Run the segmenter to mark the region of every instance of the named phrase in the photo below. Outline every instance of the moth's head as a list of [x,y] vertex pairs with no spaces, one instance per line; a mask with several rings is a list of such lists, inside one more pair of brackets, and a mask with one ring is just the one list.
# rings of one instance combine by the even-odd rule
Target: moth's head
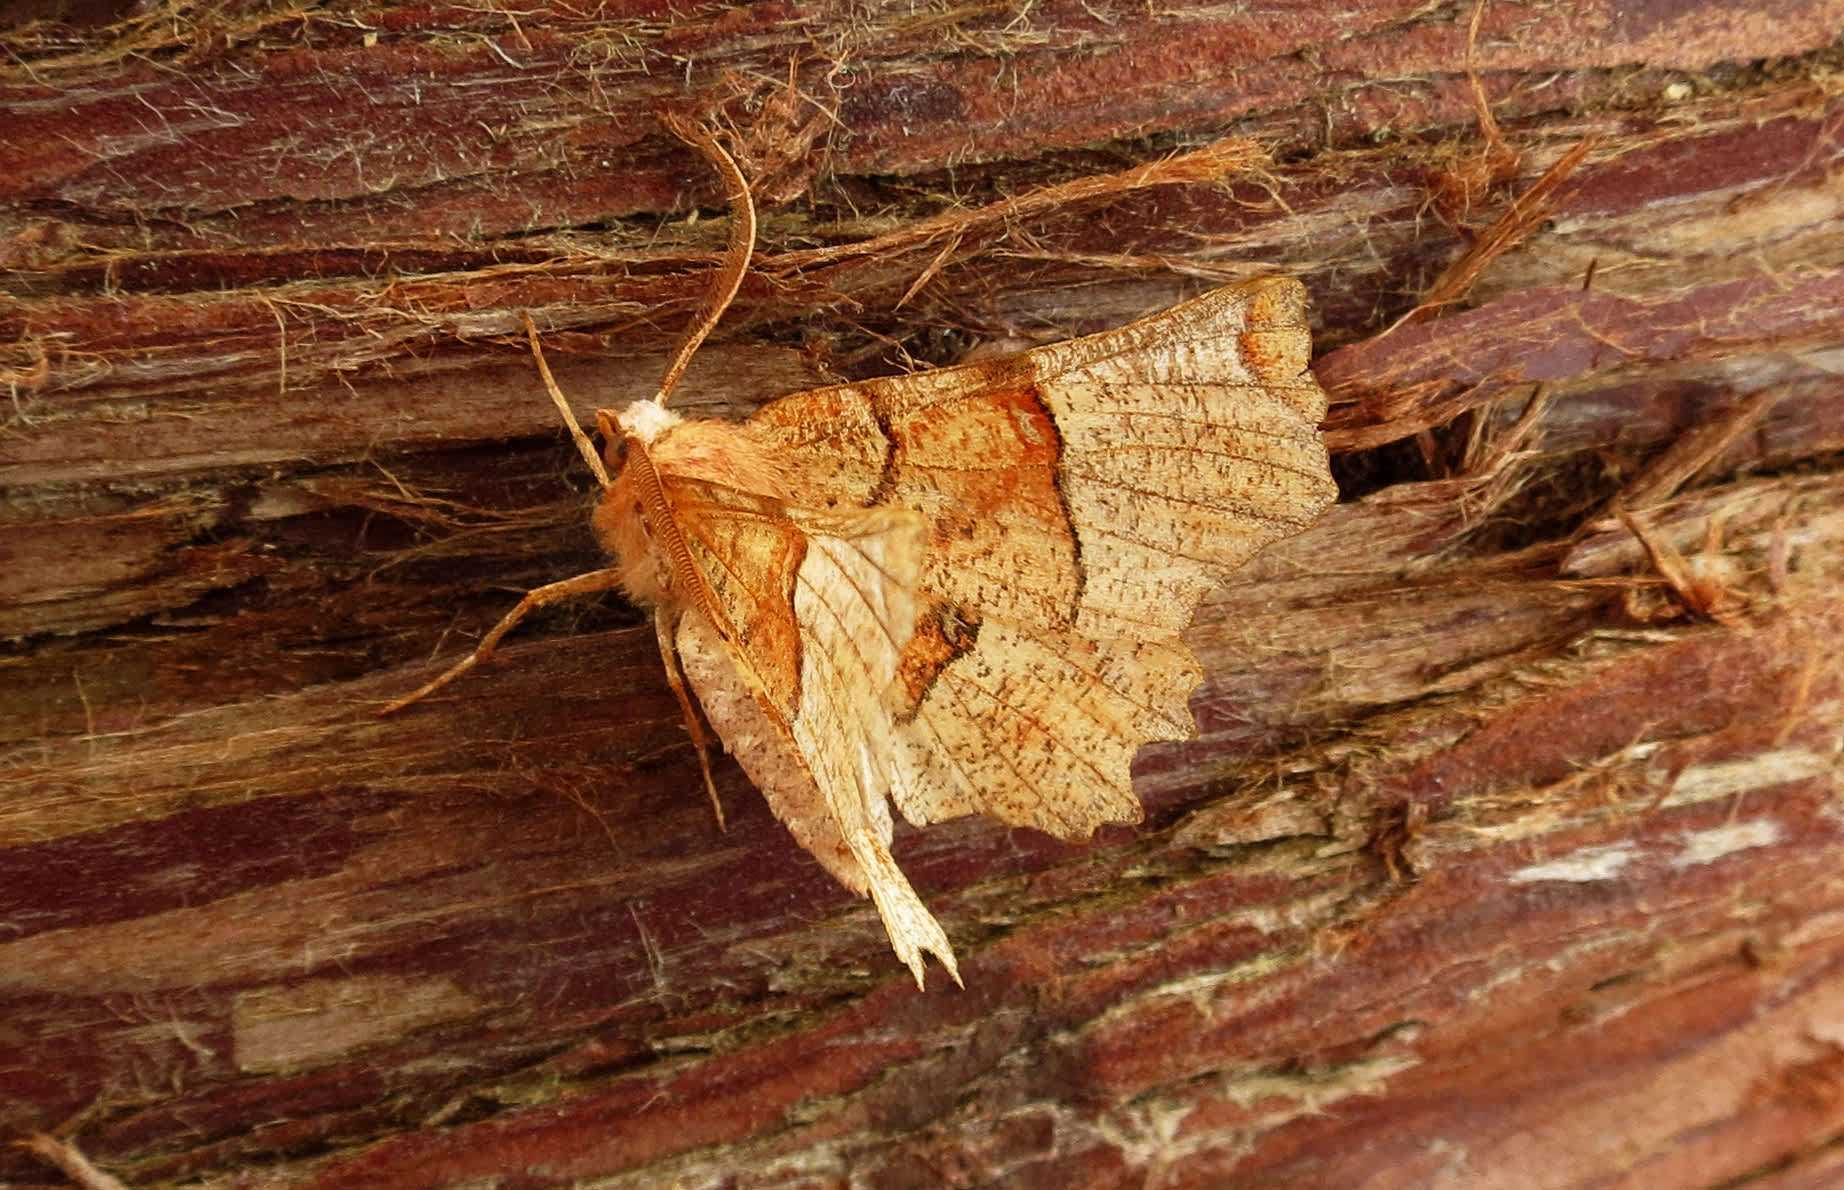
[[669,429],[683,420],[678,415],[669,411],[655,398],[631,403],[619,412],[603,409],[597,411],[598,430],[604,439],[604,460],[611,474],[622,470],[626,462],[629,441],[636,440],[649,448]]

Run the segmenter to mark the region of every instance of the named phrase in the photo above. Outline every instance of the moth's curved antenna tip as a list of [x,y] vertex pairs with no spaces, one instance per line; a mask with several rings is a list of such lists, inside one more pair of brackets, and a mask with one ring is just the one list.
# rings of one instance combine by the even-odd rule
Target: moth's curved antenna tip
[[710,291],[666,366],[655,402],[664,407],[697,349],[713,329],[735,297],[748,270],[756,239],[757,217],[751,188],[741,169],[709,128],[669,111],[659,114],[665,129],[702,155],[723,179],[732,217],[731,233],[723,265]]

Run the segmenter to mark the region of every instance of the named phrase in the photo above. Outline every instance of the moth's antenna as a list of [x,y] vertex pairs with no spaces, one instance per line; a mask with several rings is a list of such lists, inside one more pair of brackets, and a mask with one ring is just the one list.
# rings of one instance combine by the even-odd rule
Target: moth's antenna
[[665,370],[655,402],[663,406],[679,382],[691,358],[733,300],[748,269],[755,241],[757,222],[752,194],[742,171],[708,128],[668,111],[659,115],[667,130],[703,155],[724,179],[733,224],[723,269]]
[[588,436],[579,425],[576,417],[550,371],[541,347],[537,330],[528,312],[522,312],[522,318],[534,357],[549,395],[569,429],[581,454],[604,489],[610,486],[611,481],[601,458]]

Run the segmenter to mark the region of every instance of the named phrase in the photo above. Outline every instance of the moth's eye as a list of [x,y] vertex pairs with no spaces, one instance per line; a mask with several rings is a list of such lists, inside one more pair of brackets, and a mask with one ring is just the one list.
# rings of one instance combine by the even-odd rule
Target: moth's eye
[[605,449],[605,462],[611,471],[618,470],[624,466],[628,452],[628,440],[625,434],[610,438]]

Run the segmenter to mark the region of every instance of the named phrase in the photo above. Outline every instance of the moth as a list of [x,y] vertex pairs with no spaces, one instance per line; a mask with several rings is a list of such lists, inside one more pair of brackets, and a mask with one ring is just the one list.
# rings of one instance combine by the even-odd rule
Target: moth
[[[666,402],[700,331],[679,352],[657,397],[596,415],[605,450],[598,456],[559,393],[526,322],[543,378],[604,489],[591,523],[614,564],[531,592],[463,661],[389,710],[416,700],[474,665],[530,607],[615,586],[652,612],[667,673],[704,758],[692,701],[798,842],[849,890],[872,897],[895,952],[922,986],[926,953],[961,980],[951,942],[892,857],[892,807],[917,826],[973,813],[1076,841],[1103,824],[1141,818],[1129,767],[1143,743],[1195,735],[1187,700],[1203,673],[1180,636],[1211,586],[1270,542],[1306,528],[1337,495],[1318,430],[1327,401],[1310,372],[1304,286],[1277,277],[1227,286],[1120,329],[975,363],[815,389],[775,399],[742,423],[683,419]],[[746,186],[731,164],[732,256],[714,311],[733,297],[755,236]],[[700,148],[723,168],[722,150],[696,129]]]

